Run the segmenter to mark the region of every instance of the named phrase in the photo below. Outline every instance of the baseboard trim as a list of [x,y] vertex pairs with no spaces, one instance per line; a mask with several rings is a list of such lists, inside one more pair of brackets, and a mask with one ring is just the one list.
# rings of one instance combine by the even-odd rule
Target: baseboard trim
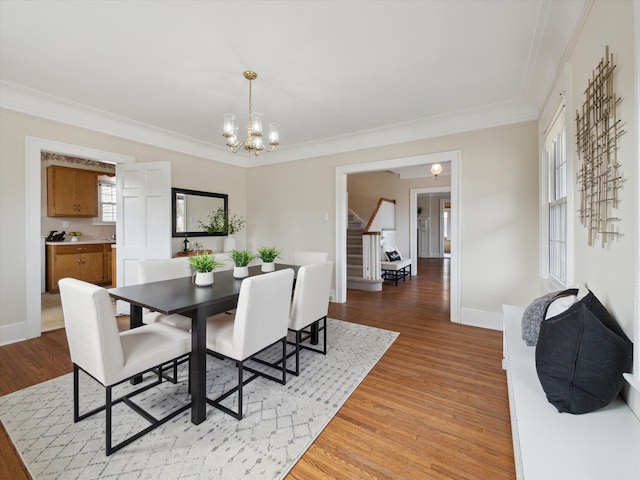
[[503,329],[503,321],[502,314],[497,312],[492,312],[466,308],[461,308],[461,323],[466,325],[502,331]]
[[27,327],[26,322],[18,322],[12,324],[0,326],[0,346],[2,346],[26,340],[27,339],[26,334]]

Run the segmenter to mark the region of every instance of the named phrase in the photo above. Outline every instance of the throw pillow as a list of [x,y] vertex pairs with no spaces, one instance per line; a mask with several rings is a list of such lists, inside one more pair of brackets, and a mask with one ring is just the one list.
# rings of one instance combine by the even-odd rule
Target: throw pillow
[[538,377],[548,400],[561,412],[580,414],[591,412],[604,407],[616,398],[625,383],[622,374],[632,369],[632,343],[606,309],[590,291],[587,296],[573,304],[564,312],[541,323],[538,341],[535,354]]
[[521,321],[522,329],[522,338],[528,346],[535,346],[537,342],[541,323],[545,317],[548,307],[556,299],[563,296],[577,294],[577,289],[569,289],[564,291],[552,292],[536,299],[532,301],[530,305],[526,308]]
[[392,262],[395,261],[401,260],[401,257],[397,251],[387,251],[386,254],[388,261]]

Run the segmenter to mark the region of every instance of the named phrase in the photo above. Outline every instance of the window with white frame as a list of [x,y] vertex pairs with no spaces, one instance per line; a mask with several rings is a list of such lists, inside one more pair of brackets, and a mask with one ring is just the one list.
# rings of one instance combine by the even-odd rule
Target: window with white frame
[[566,137],[564,124],[563,108],[557,116],[545,139],[548,179],[548,217],[549,221],[548,228],[549,236],[548,241],[549,275],[563,285],[566,285],[567,273],[567,175],[566,152]]
[[116,224],[116,190],[115,177],[103,176],[98,176],[98,197],[99,215],[98,219],[101,224]]

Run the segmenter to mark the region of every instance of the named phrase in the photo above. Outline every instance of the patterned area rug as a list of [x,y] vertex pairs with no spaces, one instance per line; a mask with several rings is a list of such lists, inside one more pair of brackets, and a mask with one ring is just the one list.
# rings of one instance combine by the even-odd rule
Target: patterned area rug
[[[104,452],[104,411],[74,424],[72,410],[72,374],[67,375],[0,397],[0,418],[34,479],[159,479],[230,479],[234,478],[279,479],[286,475],[397,337],[399,333],[328,319],[328,351],[326,356],[308,351],[301,352],[301,376],[288,375],[284,386],[259,377],[245,387],[243,420],[239,421],[209,405],[206,421],[199,425],[192,425],[189,410],[107,458]],[[168,382],[135,397],[135,401],[158,415],[187,401],[186,368],[180,372],[181,383],[175,385]],[[212,398],[237,381],[237,370],[232,362],[207,358],[208,394]],[[114,408],[114,443],[149,424],[125,405],[120,404]],[[82,372],[80,379],[81,412],[104,403],[104,389]],[[264,352],[266,360],[271,355],[277,356],[277,351]],[[127,383],[115,395],[131,387]],[[235,403],[235,394],[226,402]]]

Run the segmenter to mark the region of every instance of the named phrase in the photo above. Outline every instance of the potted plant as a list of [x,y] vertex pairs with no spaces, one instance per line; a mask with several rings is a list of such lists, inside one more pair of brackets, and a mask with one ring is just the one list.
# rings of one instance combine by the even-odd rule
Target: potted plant
[[233,235],[244,229],[246,222],[242,216],[236,214],[230,215],[229,212],[222,207],[219,207],[216,211],[208,215],[209,223],[205,224],[199,220],[200,227],[209,233],[220,233],[227,232],[228,235],[223,242],[223,251],[227,252],[235,248],[236,243]]
[[275,259],[280,257],[282,250],[278,249],[274,246],[275,247],[262,247],[258,250],[257,255],[263,262],[261,269],[264,272],[270,272],[275,270],[275,265],[274,263]]
[[219,267],[223,266],[223,264],[215,259],[215,255],[213,255],[202,253],[200,253],[194,256],[188,258],[192,267],[196,270],[193,275],[193,280],[196,286],[207,286],[212,285],[214,281],[213,270]]
[[229,253],[234,263],[233,277],[238,278],[244,278],[248,276],[248,265],[251,260],[255,258],[255,255],[251,254],[248,250],[243,250],[239,251],[235,249],[231,249]]

